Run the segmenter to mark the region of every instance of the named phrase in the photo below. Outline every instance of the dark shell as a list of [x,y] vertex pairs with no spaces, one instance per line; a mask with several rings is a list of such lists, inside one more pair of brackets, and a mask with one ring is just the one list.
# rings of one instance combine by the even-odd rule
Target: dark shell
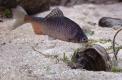
[[93,45],[93,46],[84,50],[84,51],[77,52],[76,51],[72,57],[72,62],[75,62],[71,65],[69,65],[70,67],[75,69],[79,68],[88,70],[93,71],[110,71],[111,69],[111,61],[109,56],[105,49],[99,45]]
[[104,27],[109,27],[118,26],[122,26],[122,19],[116,18],[107,17],[103,17],[99,20],[99,24],[98,22],[99,26]]

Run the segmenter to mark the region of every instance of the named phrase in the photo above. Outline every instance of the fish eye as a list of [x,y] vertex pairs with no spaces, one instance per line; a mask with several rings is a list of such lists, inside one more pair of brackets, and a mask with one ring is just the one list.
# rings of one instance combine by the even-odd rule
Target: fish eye
[[83,39],[82,37],[82,42],[88,42],[88,39],[84,37]]

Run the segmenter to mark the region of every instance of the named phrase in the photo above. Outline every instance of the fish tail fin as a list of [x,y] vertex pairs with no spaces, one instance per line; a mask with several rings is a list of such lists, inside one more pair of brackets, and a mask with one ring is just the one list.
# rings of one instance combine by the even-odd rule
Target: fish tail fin
[[13,17],[13,18],[15,21],[13,25],[12,30],[15,29],[26,22],[24,22],[25,17],[27,14],[25,10],[20,6],[16,6],[18,7],[12,9]]

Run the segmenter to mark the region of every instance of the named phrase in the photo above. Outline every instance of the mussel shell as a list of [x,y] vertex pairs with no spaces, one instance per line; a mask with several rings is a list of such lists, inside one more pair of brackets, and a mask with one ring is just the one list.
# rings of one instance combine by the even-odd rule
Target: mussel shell
[[122,26],[122,19],[116,18],[106,17],[102,17],[99,21],[99,23],[98,21],[99,26],[104,27],[109,27],[118,26]]
[[73,68],[77,68],[75,69],[80,68],[92,71],[110,71],[111,69],[112,64],[111,66],[111,60],[108,54],[104,48],[102,46],[98,45],[93,45],[93,46],[86,49],[83,51],[77,52],[76,51],[72,57],[72,62],[73,62],[77,65],[70,67]]

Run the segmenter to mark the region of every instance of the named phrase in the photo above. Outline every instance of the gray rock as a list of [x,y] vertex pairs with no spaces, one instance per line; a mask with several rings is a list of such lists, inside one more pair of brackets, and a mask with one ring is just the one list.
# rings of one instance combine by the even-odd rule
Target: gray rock
[[20,3],[20,4],[27,12],[27,13],[31,15],[32,14],[36,14],[36,13],[44,11],[49,9],[49,2],[51,1],[47,0],[30,0],[32,1],[28,0],[21,0]]
[[0,0],[0,6],[2,6],[8,8],[13,8],[17,6],[17,1],[15,0]]
[[98,4],[105,3],[113,3],[121,1],[119,0],[51,0],[51,5],[59,5],[70,6],[78,4],[87,3],[94,3]]
[[18,5],[21,5],[27,12],[27,13],[31,15],[32,14],[36,14],[36,13],[44,11],[49,9],[49,4],[50,0],[30,0],[32,1],[28,0],[0,0],[0,7],[9,8],[9,9],[14,8]]

